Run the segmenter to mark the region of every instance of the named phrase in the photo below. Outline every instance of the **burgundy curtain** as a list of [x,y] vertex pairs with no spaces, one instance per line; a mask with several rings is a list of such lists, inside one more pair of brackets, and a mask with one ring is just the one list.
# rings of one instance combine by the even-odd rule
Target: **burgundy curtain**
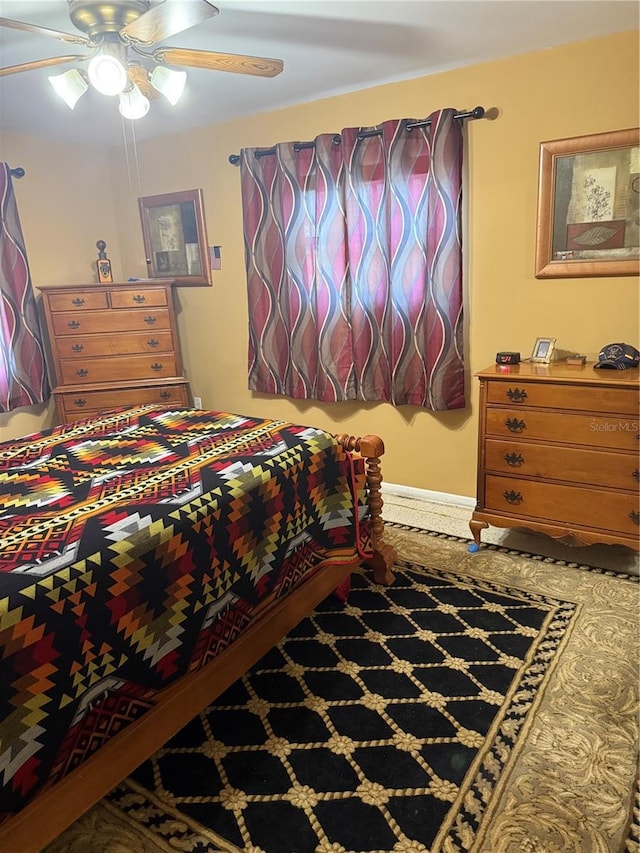
[[48,399],[50,392],[40,326],[24,245],[10,171],[7,163],[0,163],[0,386],[0,411],[5,412],[42,402]]
[[360,128],[343,129],[339,145],[329,133],[316,138],[314,146],[296,151],[293,143],[276,145],[275,154],[256,155],[256,149],[242,150],[241,168],[250,327],[249,388],[258,391],[326,401],[356,399],[416,405],[435,410],[464,407],[460,210],[462,157],[462,131],[452,109],[432,113],[429,126],[409,129],[410,119],[387,121],[372,134],[358,139]]
[[314,147],[295,152],[293,143],[277,145],[274,155],[255,157],[253,148],[242,150],[241,171],[249,314],[249,388],[256,391],[324,401],[351,400],[355,396],[350,325],[347,310],[349,285],[342,197],[342,158],[340,147],[333,144],[331,134],[316,138]]

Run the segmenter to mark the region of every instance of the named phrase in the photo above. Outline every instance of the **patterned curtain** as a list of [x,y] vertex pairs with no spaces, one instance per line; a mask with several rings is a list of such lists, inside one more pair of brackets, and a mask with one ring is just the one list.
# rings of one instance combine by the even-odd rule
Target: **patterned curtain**
[[359,138],[361,127],[342,130],[340,145],[329,133],[316,138],[314,146],[297,150],[293,143],[276,145],[275,153],[256,156],[256,149],[243,149],[241,167],[250,326],[249,388],[258,391],[326,401],[356,399],[418,405],[435,411],[464,407],[460,212],[462,156],[462,130],[451,109],[433,113],[428,126],[410,129],[413,119],[393,120]]
[[42,402],[49,398],[50,392],[40,326],[9,167],[6,163],[0,163],[0,329],[0,411],[5,412]]
[[347,313],[349,283],[342,198],[342,158],[340,147],[333,144],[331,135],[322,135],[315,140],[315,147],[296,151],[293,143],[276,145],[275,155],[255,156],[255,149],[243,149],[241,160],[241,173],[249,313],[249,388],[256,391],[329,402],[355,398],[350,325]]

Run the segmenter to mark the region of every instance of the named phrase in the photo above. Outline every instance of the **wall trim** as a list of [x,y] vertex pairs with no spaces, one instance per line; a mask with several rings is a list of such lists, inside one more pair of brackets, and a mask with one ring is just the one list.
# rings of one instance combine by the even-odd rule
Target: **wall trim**
[[476,503],[475,498],[434,491],[397,484],[382,482],[381,487],[382,494],[393,495],[423,502],[425,501],[465,508],[475,509]]

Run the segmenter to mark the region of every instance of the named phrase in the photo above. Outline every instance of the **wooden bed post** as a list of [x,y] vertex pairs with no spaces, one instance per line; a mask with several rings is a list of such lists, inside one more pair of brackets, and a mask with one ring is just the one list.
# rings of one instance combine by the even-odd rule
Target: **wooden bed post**
[[335,436],[337,440],[346,452],[356,451],[364,459],[367,483],[368,503],[374,551],[372,558],[366,562],[373,570],[374,578],[377,583],[388,585],[393,584],[394,576],[391,569],[397,555],[395,549],[383,540],[384,526],[382,515],[383,500],[381,493],[382,477],[380,463],[380,458],[385,452],[384,444],[381,438],[375,435],[366,435],[358,438],[342,433]]

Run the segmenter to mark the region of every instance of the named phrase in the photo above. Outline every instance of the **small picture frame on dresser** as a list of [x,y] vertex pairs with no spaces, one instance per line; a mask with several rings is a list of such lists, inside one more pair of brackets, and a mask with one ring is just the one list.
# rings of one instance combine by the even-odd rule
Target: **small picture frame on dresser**
[[557,338],[544,338],[540,337],[536,339],[530,360],[532,363],[545,364],[549,364],[551,361]]

